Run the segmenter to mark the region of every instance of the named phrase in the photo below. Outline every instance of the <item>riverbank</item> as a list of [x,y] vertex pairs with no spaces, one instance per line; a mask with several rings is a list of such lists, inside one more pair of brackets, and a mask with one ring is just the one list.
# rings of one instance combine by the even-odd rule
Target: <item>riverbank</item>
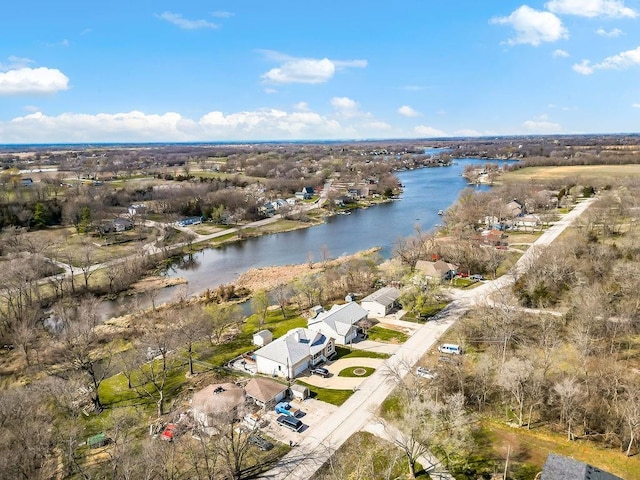
[[281,286],[289,284],[302,277],[320,272],[327,267],[337,266],[353,259],[365,257],[375,253],[381,249],[377,248],[371,248],[351,255],[347,255],[325,262],[313,262],[302,264],[297,264],[278,266],[271,266],[251,269],[239,276],[238,280],[232,283],[237,287],[242,287],[247,288],[253,291],[262,290],[272,290]]

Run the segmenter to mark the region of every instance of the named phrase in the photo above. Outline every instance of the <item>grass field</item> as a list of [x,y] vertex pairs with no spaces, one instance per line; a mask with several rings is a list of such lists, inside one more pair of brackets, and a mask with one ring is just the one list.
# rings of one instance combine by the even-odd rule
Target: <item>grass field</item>
[[572,166],[556,166],[530,167],[506,173],[500,176],[499,183],[522,182],[527,182],[533,180],[548,180],[569,178],[586,181],[593,181],[597,180],[600,183],[612,182],[627,178],[640,176],[640,164],[634,165],[594,165]]
[[592,443],[585,441],[568,441],[564,435],[553,433],[543,428],[530,429],[510,427],[503,423],[492,420],[483,420],[477,439],[480,448],[474,456],[474,462],[478,468],[483,464],[490,472],[496,467],[503,468],[507,450],[510,450],[510,460],[512,464],[511,476],[520,470],[522,478],[534,478],[524,472],[531,472],[540,471],[549,453],[554,453],[570,457],[580,461],[585,462],[628,480],[640,480],[640,459],[636,456],[629,458],[617,450],[601,448]]

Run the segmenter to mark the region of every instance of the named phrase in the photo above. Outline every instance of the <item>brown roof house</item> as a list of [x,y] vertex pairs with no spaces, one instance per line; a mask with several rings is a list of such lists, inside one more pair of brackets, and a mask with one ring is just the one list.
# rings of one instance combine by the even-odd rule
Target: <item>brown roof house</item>
[[438,260],[434,262],[420,260],[416,262],[415,270],[429,277],[440,279],[450,280],[456,275],[458,266],[450,263],[445,262],[442,260]]
[[259,406],[264,409],[269,409],[286,397],[287,393],[288,387],[276,381],[266,378],[256,377],[249,381],[245,387],[246,396],[254,401]]
[[197,392],[193,395],[192,404],[192,409],[194,420],[203,431],[208,434],[213,434],[216,430],[216,426],[221,419],[230,416],[234,416],[238,413],[237,411],[246,401],[245,393],[242,387],[232,383],[222,383],[220,384],[212,384]]

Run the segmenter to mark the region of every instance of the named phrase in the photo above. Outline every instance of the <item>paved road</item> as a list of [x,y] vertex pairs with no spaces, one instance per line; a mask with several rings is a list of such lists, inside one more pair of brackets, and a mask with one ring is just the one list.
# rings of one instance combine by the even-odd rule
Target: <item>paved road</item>
[[262,475],[261,479],[294,480],[308,480],[322,465],[351,435],[363,429],[371,422],[377,409],[396,386],[390,379],[395,373],[404,377],[419,360],[458,319],[462,317],[471,306],[484,300],[490,294],[513,283],[517,277],[524,273],[545,247],[549,245],[588,208],[594,199],[589,199],[577,206],[538,238],[534,245],[523,255],[508,274],[472,290],[463,292],[438,315],[436,320],[427,323],[404,343],[393,356],[385,361],[382,367],[364,381],[356,392],[333,414],[322,424],[314,428],[304,440],[273,469]]

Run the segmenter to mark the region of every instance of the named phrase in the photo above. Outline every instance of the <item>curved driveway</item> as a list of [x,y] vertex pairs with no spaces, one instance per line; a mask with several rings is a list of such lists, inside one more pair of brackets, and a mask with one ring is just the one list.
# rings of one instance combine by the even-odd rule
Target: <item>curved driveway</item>
[[[404,343],[392,357],[386,360],[376,372],[362,382],[358,390],[333,414],[321,424],[310,430],[300,444],[282,459],[275,468],[263,474],[260,478],[265,479],[290,480],[308,480],[322,465],[350,436],[366,427],[381,404],[397,385],[389,380],[391,371],[397,373],[403,377],[455,322],[465,314],[468,309],[478,301],[482,301],[490,294],[513,283],[517,277],[523,274],[546,246],[550,244],[589,207],[594,199],[588,199],[578,205],[537,239],[535,243],[519,260],[510,272],[496,280],[489,282],[473,290],[463,292],[432,321],[427,323]],[[443,473],[442,477],[451,477]]]

